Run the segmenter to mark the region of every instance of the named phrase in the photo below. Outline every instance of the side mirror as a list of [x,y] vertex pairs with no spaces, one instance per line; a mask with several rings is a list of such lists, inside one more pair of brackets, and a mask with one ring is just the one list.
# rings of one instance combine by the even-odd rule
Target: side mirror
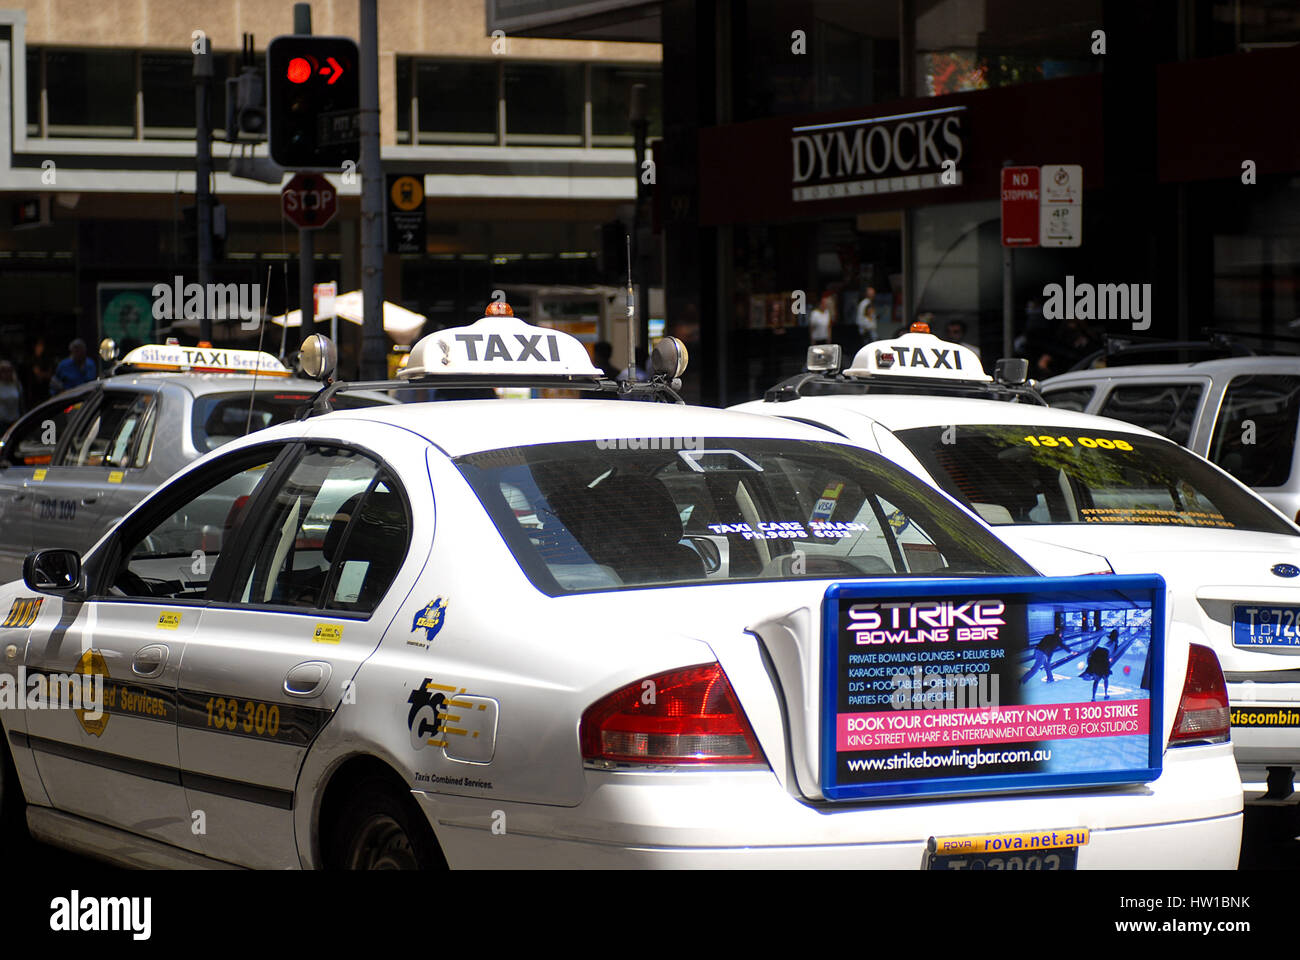
[[338,353],[336,345],[327,337],[322,334],[314,334],[303,343],[300,353],[299,362],[303,371],[308,377],[324,382],[333,374],[337,366]]
[[29,589],[39,592],[57,594],[67,594],[77,589],[81,582],[81,557],[76,550],[59,548],[30,552],[25,559],[23,566],[23,580]]
[[1028,360],[1023,358],[1003,358],[996,362],[994,372],[994,379],[999,383],[1007,385],[1023,385],[1028,378],[1029,370]]

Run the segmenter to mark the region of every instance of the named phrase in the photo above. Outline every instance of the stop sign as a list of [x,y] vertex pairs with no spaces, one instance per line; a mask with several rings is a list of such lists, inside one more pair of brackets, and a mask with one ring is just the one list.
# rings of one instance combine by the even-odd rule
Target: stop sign
[[323,175],[312,173],[297,173],[281,191],[283,216],[298,228],[312,229],[322,227],[334,217],[337,209],[337,195],[334,187]]

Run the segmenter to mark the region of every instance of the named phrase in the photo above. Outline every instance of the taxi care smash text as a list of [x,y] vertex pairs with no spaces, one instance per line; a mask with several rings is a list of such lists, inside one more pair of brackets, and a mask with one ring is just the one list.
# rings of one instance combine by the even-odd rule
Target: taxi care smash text
[[53,674],[38,673],[28,676],[26,666],[19,666],[16,675],[0,673],[0,709],[71,709],[85,712],[85,719],[94,721],[103,717],[104,697],[104,676],[100,674]]

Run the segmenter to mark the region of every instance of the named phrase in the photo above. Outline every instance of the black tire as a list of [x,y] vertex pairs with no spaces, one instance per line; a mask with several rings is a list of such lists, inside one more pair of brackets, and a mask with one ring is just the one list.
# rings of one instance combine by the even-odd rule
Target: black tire
[[399,790],[390,780],[370,777],[357,784],[346,800],[329,839],[330,866],[346,870],[413,869],[429,870],[446,869],[446,863],[430,825],[408,790]]

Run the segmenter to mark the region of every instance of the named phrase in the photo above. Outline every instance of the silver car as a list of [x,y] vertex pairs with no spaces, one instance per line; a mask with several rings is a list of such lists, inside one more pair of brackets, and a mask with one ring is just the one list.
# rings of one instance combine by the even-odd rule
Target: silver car
[[[21,577],[24,557],[33,549],[62,547],[84,552],[150,492],[186,464],[240,436],[290,419],[321,386],[316,382],[284,376],[250,376],[242,374],[152,371],[119,374],[68,390],[28,412],[0,438],[0,583]],[[366,406],[393,401],[381,394],[347,395],[344,406]]]

